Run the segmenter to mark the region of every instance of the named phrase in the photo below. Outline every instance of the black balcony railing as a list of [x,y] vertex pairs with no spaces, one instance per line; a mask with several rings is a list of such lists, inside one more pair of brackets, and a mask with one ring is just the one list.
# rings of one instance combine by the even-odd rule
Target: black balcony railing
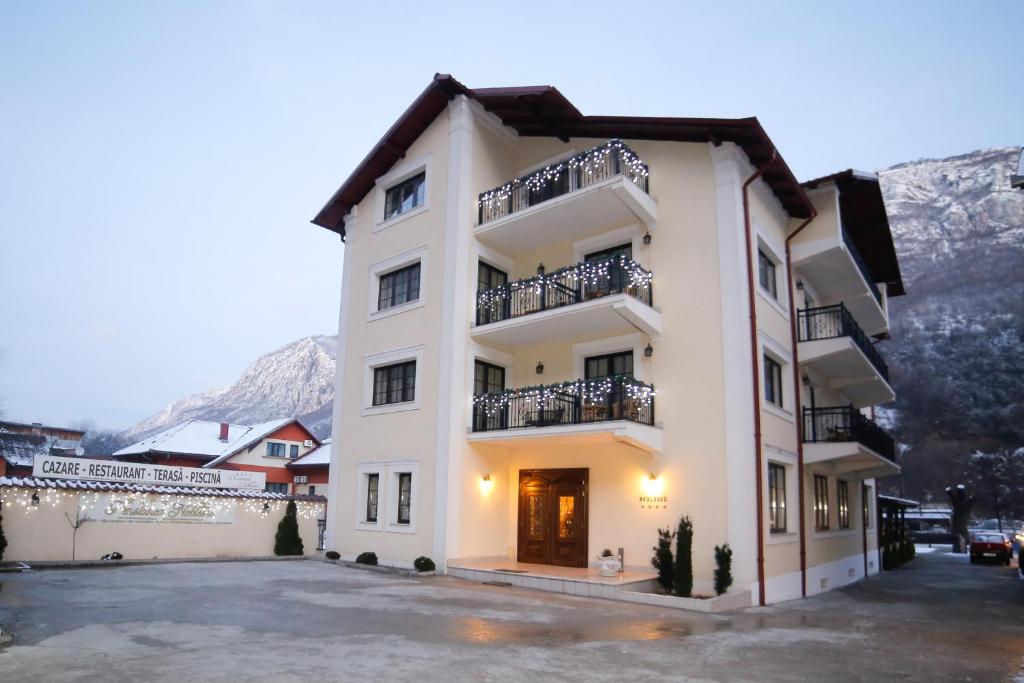
[[888,433],[852,406],[803,409],[804,428],[804,441],[813,443],[856,442],[865,446],[891,461],[895,462],[895,442]]
[[862,255],[844,227],[842,229],[842,237],[843,241],[858,269],[867,283],[869,290],[876,300],[880,307],[882,306],[882,298],[881,293]]
[[478,221],[479,225],[516,213],[543,202],[596,184],[613,177],[621,175],[629,180],[644,192],[648,192],[648,168],[631,149],[620,140],[612,139],[606,143],[548,166],[479,195],[478,208]]
[[652,305],[652,274],[624,255],[600,261],[581,263],[527,279],[510,282],[494,288],[477,292],[476,325],[482,325],[621,293],[625,293],[648,305]]
[[626,376],[611,377],[516,389],[474,396],[473,419],[473,432],[590,423],[618,420],[625,420],[654,426],[654,387]]
[[803,342],[845,337],[851,338],[885,380],[889,380],[888,366],[875,346],[857,323],[843,303],[835,305],[802,310],[798,312],[798,329],[799,341]]

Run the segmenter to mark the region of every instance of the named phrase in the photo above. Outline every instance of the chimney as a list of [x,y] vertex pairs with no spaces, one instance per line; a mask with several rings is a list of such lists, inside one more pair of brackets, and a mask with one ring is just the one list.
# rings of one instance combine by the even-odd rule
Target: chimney
[[220,441],[224,442],[228,442],[229,428],[229,423],[225,422],[220,422],[220,432],[219,437]]

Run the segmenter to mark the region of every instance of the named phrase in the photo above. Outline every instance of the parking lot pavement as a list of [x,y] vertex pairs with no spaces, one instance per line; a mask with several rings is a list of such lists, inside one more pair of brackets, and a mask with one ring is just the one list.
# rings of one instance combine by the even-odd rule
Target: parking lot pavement
[[1024,585],[1012,568],[968,564],[966,558],[938,552],[920,556],[906,568],[810,599],[716,616],[480,584],[444,577],[411,579],[362,571],[311,561],[150,565],[0,575],[0,618],[15,632],[15,643],[0,650],[0,681],[121,681],[359,679],[475,681],[512,679],[761,681],[854,680],[1012,680],[1020,674],[1024,647]]

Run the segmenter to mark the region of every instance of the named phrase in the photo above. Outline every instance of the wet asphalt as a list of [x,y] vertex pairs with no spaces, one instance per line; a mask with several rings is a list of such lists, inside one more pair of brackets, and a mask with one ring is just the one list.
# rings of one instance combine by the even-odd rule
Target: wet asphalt
[[351,680],[371,678],[404,681],[568,680],[805,681],[1013,681],[1024,673],[1024,584],[1013,567],[974,565],[943,550],[922,555],[905,568],[809,599],[715,615],[492,586],[447,577],[407,578],[362,571],[313,561],[174,564],[0,574],[0,619],[15,635],[14,643],[0,649],[0,681],[226,681]]

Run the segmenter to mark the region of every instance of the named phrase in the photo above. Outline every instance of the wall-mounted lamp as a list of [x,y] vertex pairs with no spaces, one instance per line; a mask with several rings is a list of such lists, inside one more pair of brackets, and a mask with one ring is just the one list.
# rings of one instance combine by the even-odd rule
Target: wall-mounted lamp
[[265,502],[262,509],[262,513],[265,515],[269,513],[270,512],[270,508],[269,503]]
[[34,507],[38,507],[40,504],[40,498],[37,492],[34,492],[31,498],[31,505]]
[[537,275],[542,277],[545,273],[545,267],[543,263],[544,262],[540,262],[537,268]]
[[802,383],[806,386],[810,386],[811,385],[811,381],[808,375],[803,375],[801,378]]
[[804,289],[804,284],[801,278],[796,281],[796,287],[799,291]]
[[542,361],[539,361],[536,366],[535,370],[537,375],[543,374],[544,370],[544,365]]
[[644,246],[645,245],[650,245],[652,239],[650,233],[646,231],[642,238]]
[[652,346],[649,342],[644,349],[643,353],[645,357],[649,358],[652,357],[653,353],[653,348]]
[[481,492],[486,495],[490,493],[493,488],[494,484],[489,473],[481,477],[480,486]]
[[664,481],[652,472],[649,472],[642,482],[642,489],[645,496],[652,497],[664,495]]

